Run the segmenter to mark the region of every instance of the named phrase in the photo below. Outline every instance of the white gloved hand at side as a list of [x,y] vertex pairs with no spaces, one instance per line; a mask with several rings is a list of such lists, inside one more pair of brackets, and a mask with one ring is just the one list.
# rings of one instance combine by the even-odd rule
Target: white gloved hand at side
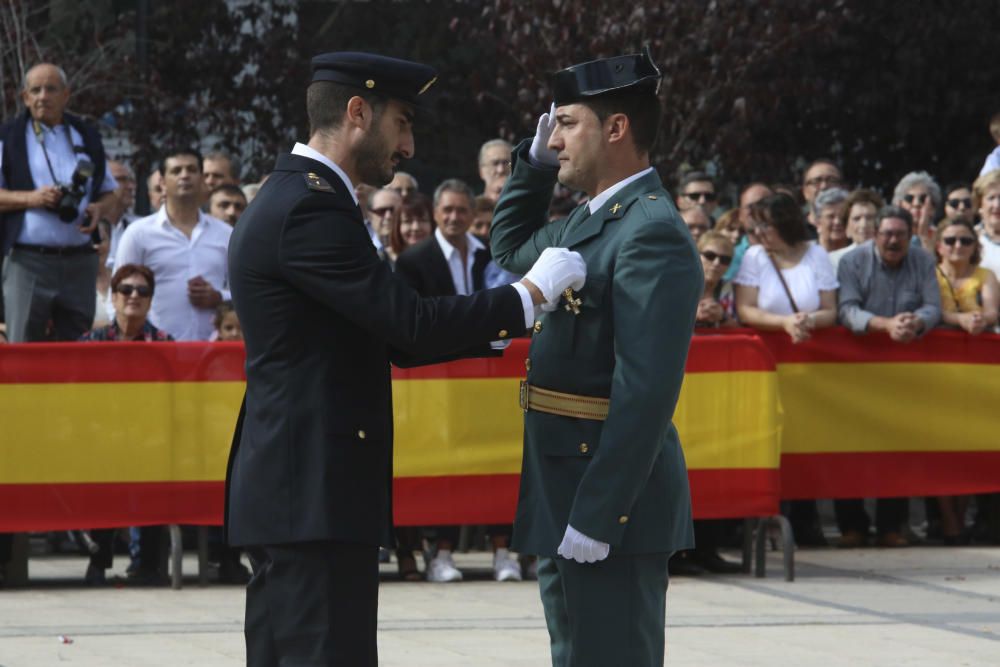
[[585,283],[586,273],[586,265],[580,253],[563,248],[549,248],[545,249],[530,270],[524,275],[524,279],[534,284],[542,293],[547,304],[554,308],[565,289],[581,290]]
[[571,559],[581,563],[591,563],[603,560],[609,556],[610,545],[586,536],[568,524],[565,534],[561,543],[557,549],[557,554],[567,559]]
[[548,148],[548,143],[556,123],[555,103],[552,103],[549,113],[543,113],[539,118],[535,136],[529,149],[529,160],[535,167],[547,167],[551,168],[559,166],[558,155],[556,151]]

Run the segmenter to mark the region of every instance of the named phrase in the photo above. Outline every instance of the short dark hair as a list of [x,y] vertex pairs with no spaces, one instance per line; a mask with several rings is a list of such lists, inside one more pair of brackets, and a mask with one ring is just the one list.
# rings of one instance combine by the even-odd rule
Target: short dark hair
[[696,182],[711,182],[714,189],[715,186],[714,179],[705,172],[701,171],[689,171],[683,175],[678,187],[681,192],[690,184]]
[[310,135],[320,132],[337,130],[342,125],[347,105],[350,99],[355,96],[360,97],[373,107],[374,119],[379,118],[387,102],[385,98],[380,95],[331,81],[317,81],[310,84],[307,89],[306,104],[310,128]]
[[228,184],[223,184],[215,188],[210,192],[209,199],[210,200],[217,194],[224,193],[242,198],[246,203],[247,199],[245,194],[239,186]]
[[786,193],[778,193],[767,196],[751,207],[751,217],[753,221],[769,223],[784,242],[790,246],[808,240],[803,212],[794,199]]
[[156,163],[156,169],[161,175],[165,175],[165,167],[167,160],[180,156],[191,156],[196,158],[199,174],[202,170],[203,162],[203,158],[200,152],[196,148],[181,146],[171,146],[161,151],[158,159]]
[[634,144],[639,153],[650,153],[656,141],[661,117],[659,99],[656,94],[648,91],[634,91],[626,90],[604,94],[594,98],[581,100],[580,103],[591,109],[602,124],[611,114],[622,113],[628,117]]
[[879,209],[876,219],[875,227],[876,231],[880,229],[881,223],[884,219],[891,218],[898,218],[903,220],[907,225],[909,232],[912,233],[913,225],[913,218],[909,211],[901,207],[893,205],[887,205]]
[[970,194],[972,189],[970,184],[966,182],[951,182],[943,189],[943,193],[945,198],[953,192],[960,189],[966,189],[970,191]]
[[825,157],[821,157],[815,159],[806,166],[802,173],[802,180],[804,184],[806,174],[814,167],[821,164],[825,164],[834,167],[843,177],[843,171],[837,162],[830,158]]
[[116,270],[111,280],[110,287],[112,292],[116,291],[119,284],[125,279],[135,275],[140,275],[145,279],[151,290],[151,296],[155,289],[155,280],[153,271],[148,267],[144,265],[130,263],[121,266]]

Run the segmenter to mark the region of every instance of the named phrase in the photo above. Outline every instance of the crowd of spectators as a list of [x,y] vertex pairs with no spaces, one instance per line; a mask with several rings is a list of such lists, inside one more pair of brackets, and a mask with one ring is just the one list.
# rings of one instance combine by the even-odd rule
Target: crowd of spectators
[[[237,341],[243,338],[228,293],[227,250],[231,231],[265,180],[247,184],[238,157],[219,150],[200,155],[195,136],[187,145],[163,150],[146,180],[150,209],[145,217],[135,214],[136,175],[126,161],[107,159],[97,127],[65,111],[71,95],[64,71],[45,63],[28,70],[23,85],[24,112],[0,129],[0,211],[3,218],[3,339],[12,342],[61,341]],[[873,188],[852,188],[834,160],[816,159],[802,173],[798,186],[760,182],[744,184],[733,207],[724,207],[714,178],[702,170],[685,173],[675,188],[677,207],[702,258],[706,284],[696,317],[699,329],[742,326],[784,332],[796,343],[808,340],[815,331],[839,324],[858,334],[881,331],[900,343],[912,341],[938,325],[958,328],[973,334],[996,330],[1000,300],[1000,146],[971,185],[958,181],[942,189],[929,173],[917,170],[901,177],[887,205]],[[477,156],[479,191],[455,177],[422,189],[413,175],[401,171],[383,188],[359,184],[356,192],[371,239],[381,258],[423,295],[466,294],[514,280],[491,261],[488,238],[493,208],[510,173],[512,145],[500,138],[484,142]],[[402,578],[458,581],[463,577],[450,555],[460,539],[454,526],[401,530],[397,560]],[[914,540],[906,527],[908,499],[879,500],[874,539],[882,546],[902,546]],[[487,526],[484,530],[494,554],[494,577],[501,582],[529,576],[531,564],[508,552],[510,526]],[[867,544],[870,522],[861,499],[835,502],[841,547]],[[941,538],[951,544],[968,540],[964,498],[938,498],[933,504]],[[699,527],[699,548],[677,571],[732,571],[718,555],[719,531],[706,524]],[[787,508],[800,546],[826,544],[814,501],[799,501]],[[160,578],[149,550],[159,551],[159,532],[149,528],[132,532],[133,569],[141,579]],[[94,551],[85,577],[100,584],[109,565],[114,531],[93,531]],[[222,581],[245,581],[247,574],[236,552],[219,545],[216,554]],[[562,218],[581,202],[579,195],[556,186],[549,217]],[[1000,145],[1000,114],[989,127]],[[484,356],[500,353],[490,346],[467,352]],[[419,572],[415,552],[424,551],[424,573]],[[10,541],[0,535],[0,564]]]

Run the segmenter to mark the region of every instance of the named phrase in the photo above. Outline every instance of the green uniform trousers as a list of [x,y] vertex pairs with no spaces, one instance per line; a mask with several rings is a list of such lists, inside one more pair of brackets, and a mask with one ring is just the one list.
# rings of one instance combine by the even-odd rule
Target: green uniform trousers
[[668,579],[669,552],[648,554],[615,556],[596,563],[584,564],[562,558],[538,558],[538,577],[542,601],[550,638],[553,667],[662,667],[665,654],[665,602]]

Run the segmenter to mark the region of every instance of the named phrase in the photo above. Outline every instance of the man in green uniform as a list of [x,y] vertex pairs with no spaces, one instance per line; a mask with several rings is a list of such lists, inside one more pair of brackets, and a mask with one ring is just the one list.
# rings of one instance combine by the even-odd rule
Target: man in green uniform
[[[664,656],[665,601],[670,554],[693,546],[690,499],[685,462],[672,416],[679,393],[703,279],[699,258],[688,231],[649,160],[660,113],[657,93],[660,75],[647,52],[575,65],[553,75],[553,110],[541,116],[535,137],[514,149],[512,174],[498,203],[491,231],[493,256],[503,269],[525,272],[546,248],[559,245],[581,253],[587,265],[587,281],[581,292],[568,291],[559,304],[536,321],[520,400],[525,412],[525,438],[521,485],[512,549],[540,557],[538,574],[555,667],[663,665]],[[586,193],[590,199],[566,219],[548,224],[547,210],[555,181]]]

